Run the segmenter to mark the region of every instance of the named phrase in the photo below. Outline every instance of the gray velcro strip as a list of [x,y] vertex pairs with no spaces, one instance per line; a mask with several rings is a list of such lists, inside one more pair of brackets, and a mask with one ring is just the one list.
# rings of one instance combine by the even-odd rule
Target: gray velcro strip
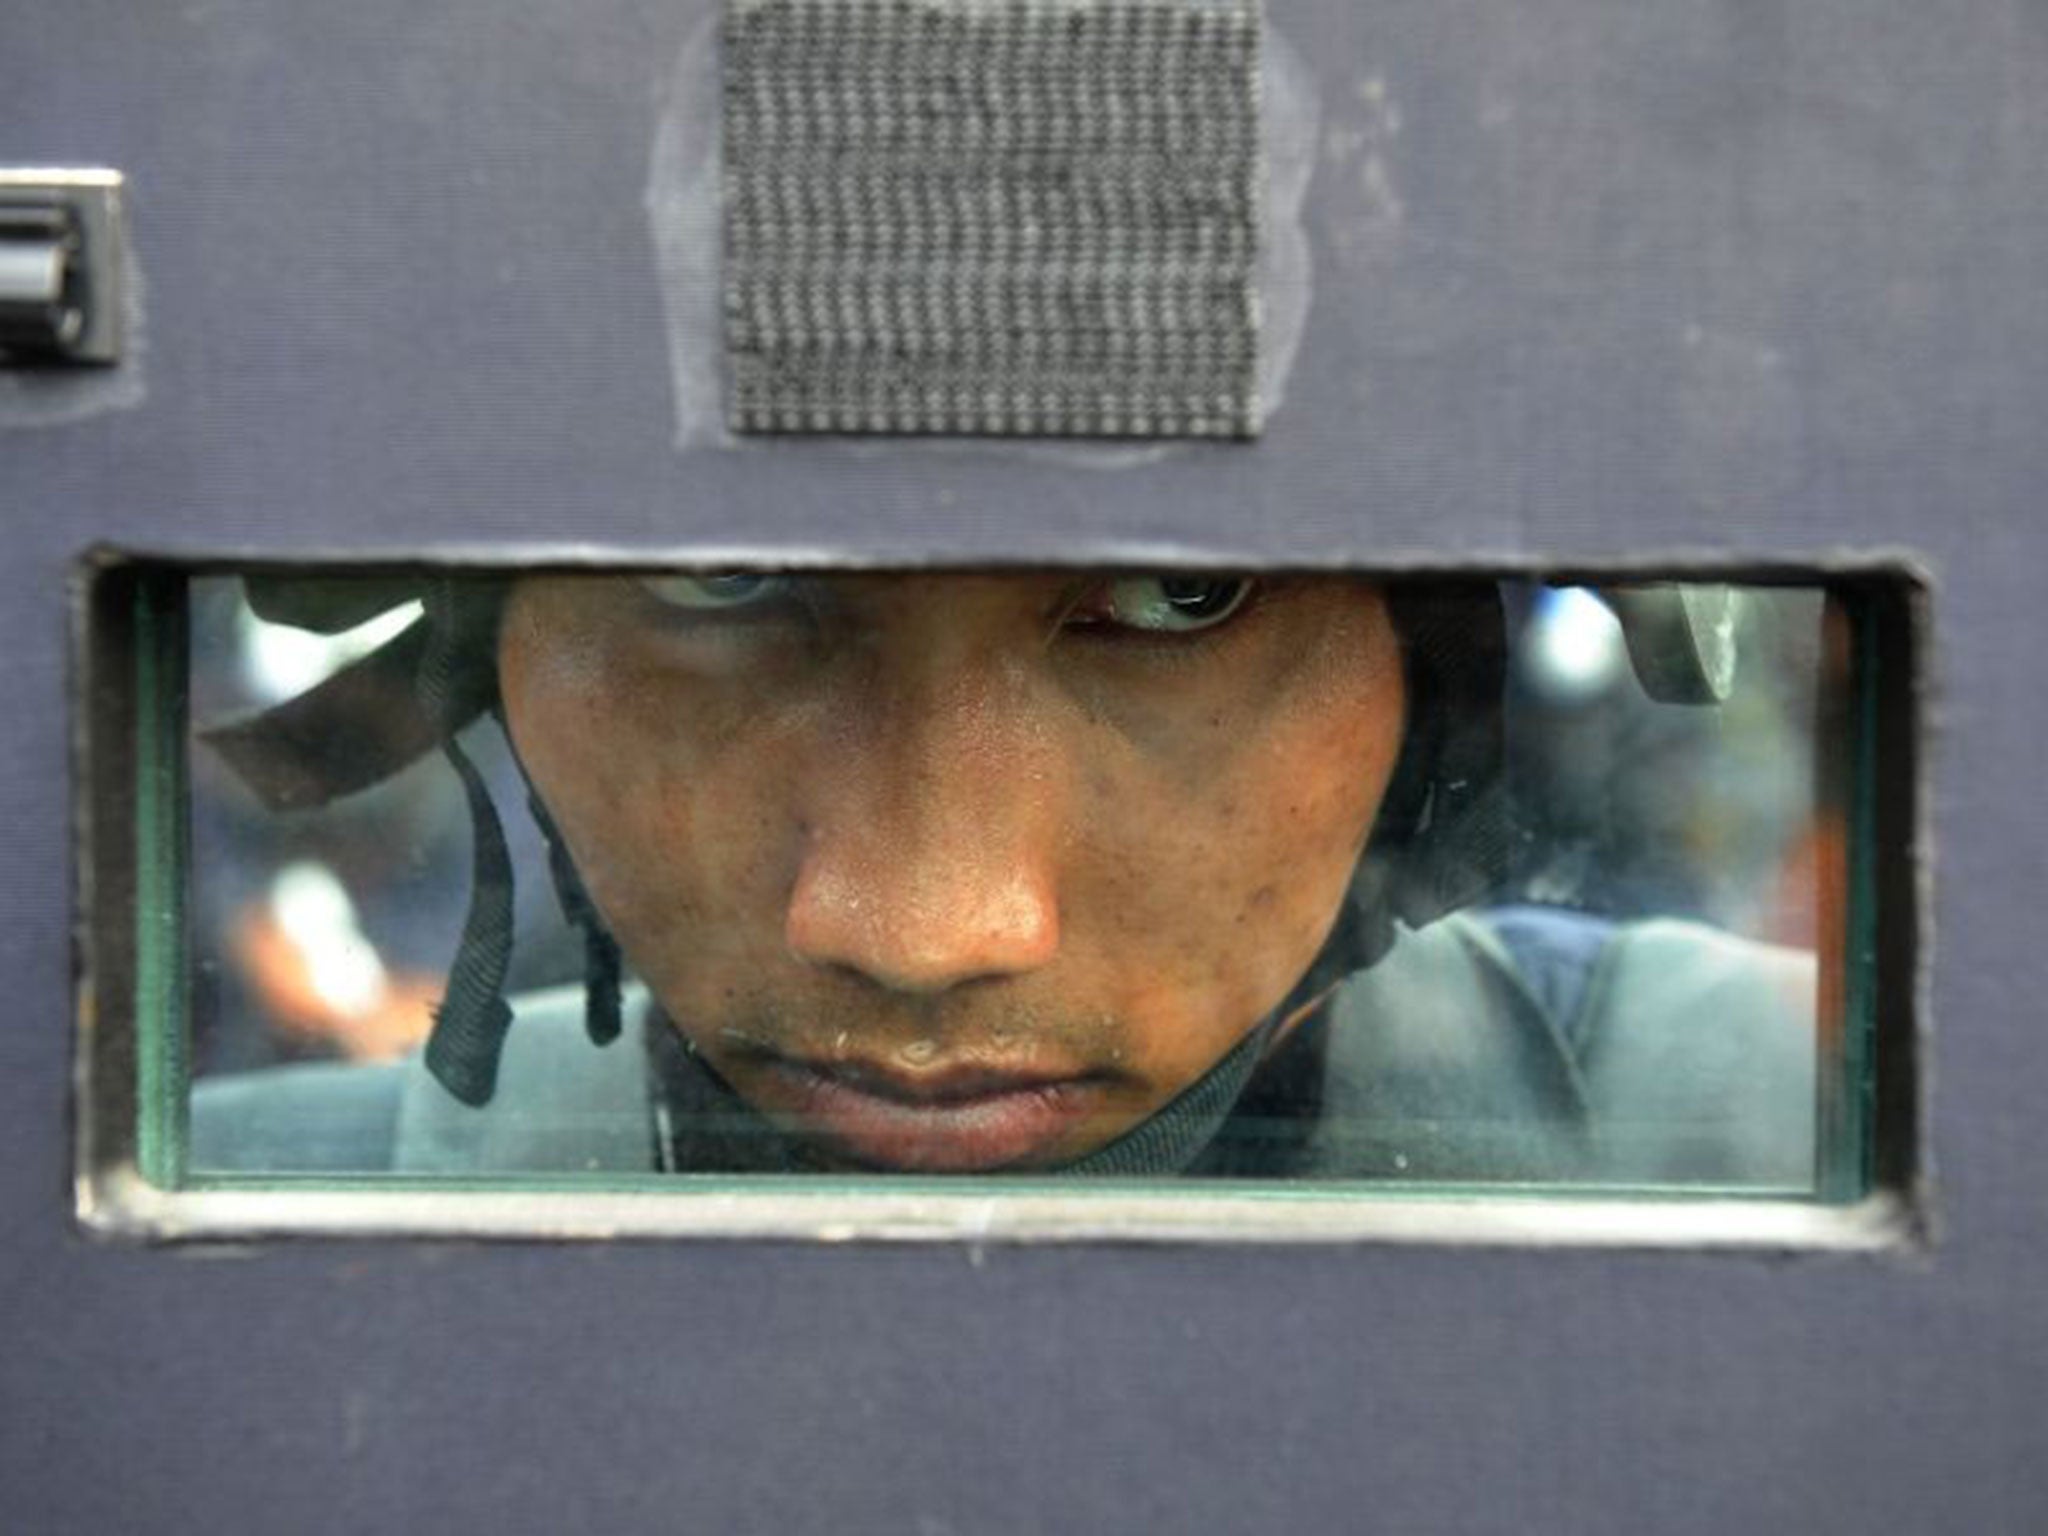
[[1257,429],[1260,0],[730,0],[723,43],[728,417],[734,431],[1249,438]]

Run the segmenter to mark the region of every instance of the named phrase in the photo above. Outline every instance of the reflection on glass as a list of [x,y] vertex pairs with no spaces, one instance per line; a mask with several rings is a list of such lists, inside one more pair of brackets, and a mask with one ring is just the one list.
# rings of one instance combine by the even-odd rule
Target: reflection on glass
[[1817,587],[1591,589],[1526,582],[1148,571],[824,575],[706,571],[193,581],[191,591],[192,1170],[212,1174],[906,1173],[1279,1179],[1812,1192],[1823,1159],[1816,1108],[1837,1065],[1819,1042],[1841,995],[1845,649],[1823,645],[1837,608]]

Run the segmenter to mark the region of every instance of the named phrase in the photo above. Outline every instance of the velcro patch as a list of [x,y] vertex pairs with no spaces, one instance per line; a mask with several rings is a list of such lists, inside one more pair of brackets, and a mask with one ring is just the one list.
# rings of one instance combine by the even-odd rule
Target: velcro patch
[[1243,438],[1257,433],[1260,0],[730,0],[723,41],[728,419],[734,431]]

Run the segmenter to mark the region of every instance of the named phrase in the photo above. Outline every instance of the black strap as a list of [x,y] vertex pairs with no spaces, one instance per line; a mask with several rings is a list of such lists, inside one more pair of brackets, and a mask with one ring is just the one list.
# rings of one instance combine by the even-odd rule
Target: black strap
[[435,1011],[435,1021],[424,1051],[424,1064],[439,1083],[461,1102],[479,1108],[494,1096],[502,1045],[514,1015],[503,994],[513,933],[513,879],[511,862],[503,830],[481,775],[453,738],[443,744],[444,755],[460,777],[468,800],[473,836],[473,874],[469,908],[445,995]]
[[587,893],[563,839],[543,801],[528,781],[528,807],[547,847],[551,878],[566,921],[582,933],[585,947],[585,1024],[588,1037],[599,1046],[611,1043],[622,1032],[620,995],[622,964],[620,949]]

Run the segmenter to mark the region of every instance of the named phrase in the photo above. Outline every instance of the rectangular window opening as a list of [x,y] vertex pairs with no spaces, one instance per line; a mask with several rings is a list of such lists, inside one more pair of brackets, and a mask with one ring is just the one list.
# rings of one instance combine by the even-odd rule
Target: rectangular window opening
[[888,569],[213,565],[106,558],[80,579],[82,774],[79,1210],[96,1228],[164,1237],[310,1232],[1599,1242],[1870,1247],[1918,1239],[1915,841],[1923,584],[1905,568],[1610,570]]

